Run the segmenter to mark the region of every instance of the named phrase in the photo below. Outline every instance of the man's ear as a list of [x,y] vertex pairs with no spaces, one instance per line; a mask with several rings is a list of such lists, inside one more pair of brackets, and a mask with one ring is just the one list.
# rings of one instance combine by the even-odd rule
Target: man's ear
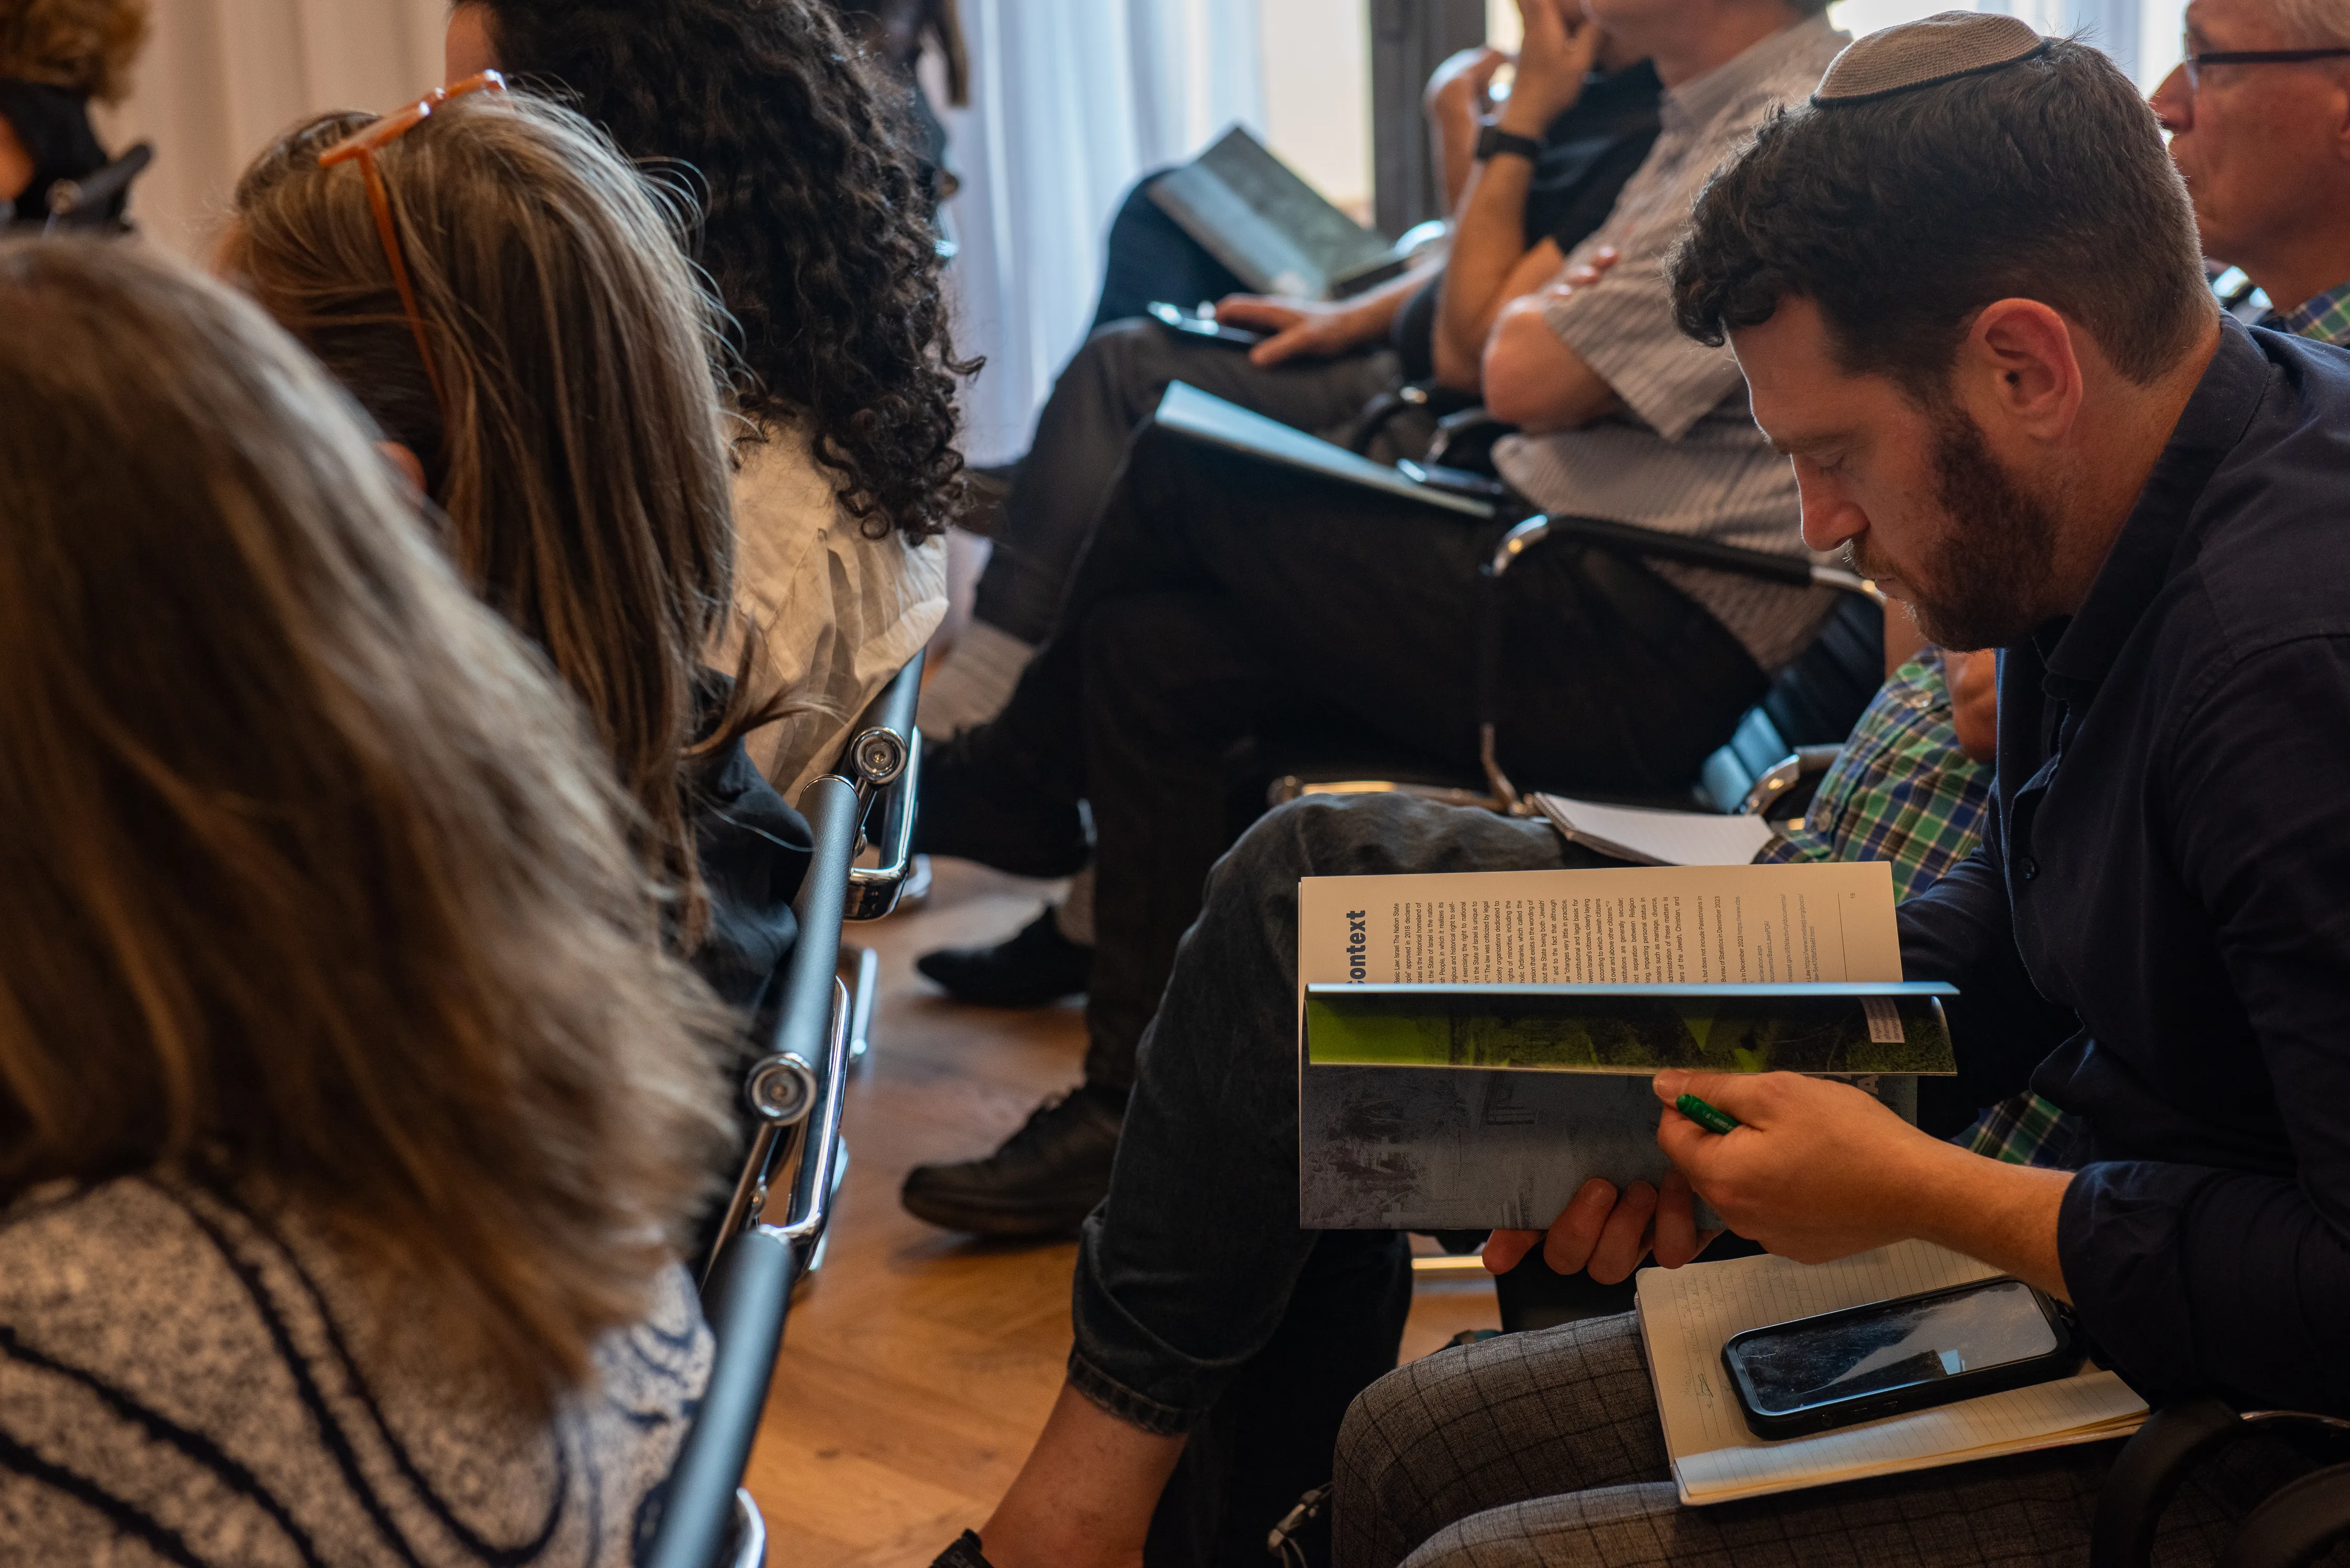
[[385,441],[375,444],[392,467],[406,479],[420,500],[427,494],[425,472],[420,459],[411,448],[400,442]]
[[2069,322],[2053,307],[2033,299],[2011,298],[1995,301],[1979,313],[1960,352],[1960,373],[1979,420],[1994,411],[2017,432],[2039,441],[2059,441],[2070,432],[2084,399],[2084,374]]

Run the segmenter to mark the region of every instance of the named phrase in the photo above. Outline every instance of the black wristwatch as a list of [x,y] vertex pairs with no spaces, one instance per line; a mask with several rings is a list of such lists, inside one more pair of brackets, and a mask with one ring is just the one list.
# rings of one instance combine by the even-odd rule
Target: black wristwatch
[[1537,161],[1543,146],[1538,140],[1505,131],[1495,122],[1489,122],[1482,127],[1474,150],[1474,160],[1482,163],[1502,153],[1515,154],[1532,162]]

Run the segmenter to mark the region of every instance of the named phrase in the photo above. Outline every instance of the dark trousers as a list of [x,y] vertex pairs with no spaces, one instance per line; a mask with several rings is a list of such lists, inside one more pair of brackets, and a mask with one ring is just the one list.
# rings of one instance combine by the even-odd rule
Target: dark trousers
[[1326,359],[1301,359],[1261,369],[1232,346],[1176,334],[1148,319],[1125,319],[1097,328],[1062,371],[1039,417],[1032,446],[1014,483],[973,607],[976,618],[1029,644],[1044,640],[1069,587],[1072,572],[1122,465],[1137,426],[1153,411],[1171,381],[1180,380],[1304,431],[1342,432],[1370,400],[1397,384],[1397,358],[1383,348]]
[[1104,278],[1093,327],[1142,317],[1149,305],[1162,301],[1187,310],[1247,290],[1247,286],[1151,199],[1149,190],[1170,171],[1161,170],[1144,176],[1128,192],[1110,226],[1107,241]]
[[1267,1562],[1266,1536],[1304,1494],[1329,1480],[1342,1419],[1355,1396],[1393,1369],[1411,1304],[1412,1280],[1408,1247],[1399,1232],[1331,1232],[1314,1238],[1312,1263],[1297,1281],[1288,1313],[1265,1345],[1242,1367],[1226,1394],[1189,1433],[1183,1452],[1155,1511],[1145,1550],[1145,1568],[1257,1568]]
[[1162,1009],[1149,1029],[1107,1199],[1084,1226],[1073,1293],[1072,1383],[1098,1407],[1148,1431],[1188,1434],[1186,1452],[1154,1519],[1146,1561],[1151,1567],[1262,1561],[1263,1535],[1303,1491],[1329,1479],[1334,1437],[1350,1399],[1394,1366],[1409,1306],[1409,1264],[1394,1232],[1303,1231],[1297,1214],[1296,887],[1300,876],[1545,869],[1605,863],[1563,841],[1547,825],[1391,795],[1302,800],[1265,816],[1213,870],[1206,908],[1184,941]]
[[[1088,1005],[1087,1081],[1116,1089],[1132,1085],[1136,1047],[1159,1002],[1179,940],[1198,912],[1205,875],[1233,836],[1227,804],[1230,760],[1237,744],[1311,731],[1345,736],[1369,755],[1409,758],[1477,777],[1476,632],[1482,608],[1479,572],[1503,528],[1190,442],[1149,423],[1137,435],[1055,627],[1000,719],[975,738],[973,763],[1052,797],[1090,800],[1097,831],[1097,955]],[[1766,684],[1742,646],[1703,609],[1631,560],[1562,543],[1526,556],[1505,580],[1501,726],[1503,762],[1519,782],[1593,791],[1645,792],[1685,785]]]

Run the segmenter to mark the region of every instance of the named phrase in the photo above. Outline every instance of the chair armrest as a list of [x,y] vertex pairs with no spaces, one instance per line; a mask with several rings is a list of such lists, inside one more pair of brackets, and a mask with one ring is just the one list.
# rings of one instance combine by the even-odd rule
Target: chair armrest
[[1518,427],[1492,417],[1482,405],[1450,414],[1438,421],[1437,433],[1424,460],[1428,463],[1489,474],[1494,472],[1492,455],[1492,448],[1501,438],[1516,432]]
[[1357,416],[1345,444],[1358,455],[1369,455],[1378,438],[1398,417],[1411,410],[1426,410],[1442,417],[1461,412],[1468,396],[1431,380],[1405,383],[1371,399]]
[[913,867],[912,840],[918,806],[921,738],[915,722],[925,656],[918,652],[868,707],[841,761],[839,773],[855,784],[870,825],[872,841],[882,846],[880,866],[851,868],[844,919],[868,921],[893,912]]
[[1826,587],[1866,597],[1882,607],[1884,597],[1874,584],[1846,570],[1816,565],[1807,558],[1750,549],[1611,520],[1544,514],[1527,518],[1508,532],[1485,570],[1498,577],[1529,549],[1553,537],[1565,537],[1616,550],[1795,587]]
[[650,1548],[639,1561],[647,1568],[712,1568],[725,1559],[737,1510],[739,1483],[761,1419],[781,1342],[798,1262],[790,1244],[754,1231],[729,1249],[702,1293],[702,1306],[716,1342],[712,1376],[670,1479],[662,1515]]
[[60,180],[51,184],[44,234],[79,230],[103,229],[114,226],[109,214],[117,200],[155,158],[153,144],[141,141],[115,160],[79,181]]
[[1760,815],[1767,816],[1791,815],[1807,802],[1812,792],[1803,786],[1808,782],[1815,790],[1817,780],[1826,773],[1843,749],[1836,745],[1803,746],[1758,777],[1739,805],[1736,815]]
[[758,1230],[792,1242],[805,1264],[824,1235],[834,1189],[845,1091],[850,1072],[848,999],[837,975],[841,911],[847,908],[853,873],[847,865],[841,841],[852,843],[859,805],[841,779],[819,778],[803,794],[801,806],[827,853],[820,858],[825,883],[817,886],[818,865],[812,865],[794,906],[800,928],[799,946],[808,948],[821,920],[823,934],[802,969],[795,961],[793,1000],[801,1009],[792,1021],[795,1044],[810,1041],[807,1032],[820,1013],[806,993],[825,998],[821,1056],[820,1093],[801,1139],[804,1155],[791,1179],[785,1222],[779,1227],[762,1222]]
[[[798,805],[809,823],[816,848],[794,904],[798,937],[783,961],[775,1025],[766,1054],[745,1076],[744,1096],[760,1123],[703,1269],[705,1279],[713,1277],[726,1251],[761,1219],[774,1187],[789,1191],[789,1215],[794,1225],[814,1220],[814,1235],[822,1231],[847,1069],[848,1009],[837,977],[840,935],[862,805],[847,781],[828,774],[810,784]],[[792,1071],[785,1063],[813,1075],[813,1093],[805,1108],[776,1100]],[[804,1190],[820,1168],[824,1182],[819,1196]]]
[[[2194,1467],[2230,1444],[2263,1428],[2303,1424],[2350,1432],[2350,1420],[2294,1411],[2255,1411],[2241,1414],[2217,1397],[2202,1397],[2157,1410],[2125,1446],[2101,1490],[2093,1525],[2089,1568],[2144,1568],[2149,1563],[2161,1515]],[[2305,1502],[2287,1505],[2289,1535],[2293,1525],[2306,1526],[2314,1517]],[[2350,1527],[2350,1500],[2337,1496],[2339,1525]],[[2335,1472],[2322,1471],[2303,1480],[2316,1480]],[[2239,1560],[2233,1550],[2226,1560],[2233,1566]],[[2248,1526],[2263,1510],[2257,1510],[2247,1520]],[[2284,1558],[2272,1561],[2292,1563],[2306,1559]],[[2271,1502],[2285,1498],[2282,1491]]]

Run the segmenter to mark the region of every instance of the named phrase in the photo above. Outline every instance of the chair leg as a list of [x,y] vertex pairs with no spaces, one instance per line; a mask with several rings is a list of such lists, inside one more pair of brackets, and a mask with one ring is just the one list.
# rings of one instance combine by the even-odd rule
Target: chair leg
[[840,950],[842,970],[850,971],[847,980],[850,995],[849,1054],[852,1064],[863,1062],[870,1046],[870,1031],[878,1002],[879,959],[874,949],[843,942]]

